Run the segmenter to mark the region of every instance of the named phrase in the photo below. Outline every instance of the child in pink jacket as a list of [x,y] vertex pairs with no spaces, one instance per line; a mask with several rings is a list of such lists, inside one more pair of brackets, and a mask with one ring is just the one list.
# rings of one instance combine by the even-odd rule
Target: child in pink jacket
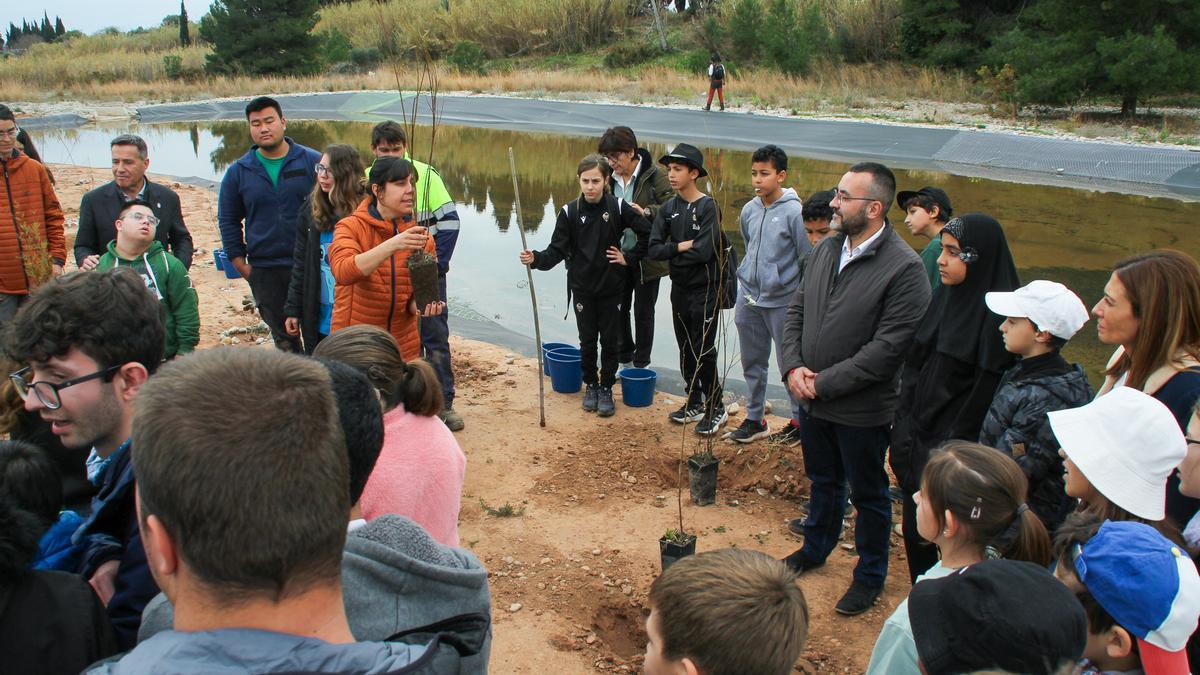
[[396,514],[408,517],[421,526],[440,543],[455,547],[459,544],[457,525],[466,466],[466,459],[453,434],[437,416],[443,405],[443,397],[439,382],[431,366],[423,360],[405,362],[393,337],[381,328],[359,324],[336,331],[319,344],[312,356],[346,363],[363,372],[377,388],[384,411],[385,436],[383,448],[359,502],[363,518],[369,521],[381,515]]

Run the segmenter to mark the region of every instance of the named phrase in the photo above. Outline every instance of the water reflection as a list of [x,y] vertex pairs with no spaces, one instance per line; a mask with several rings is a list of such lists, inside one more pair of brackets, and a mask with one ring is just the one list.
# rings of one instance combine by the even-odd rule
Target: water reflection
[[[529,334],[527,296],[521,289],[525,274],[515,260],[520,241],[515,238],[516,203],[506,150],[512,146],[517,160],[523,223],[533,248],[546,246],[558,209],[578,194],[574,173],[578,160],[595,149],[595,138],[443,126],[434,135],[430,127],[417,127],[411,146],[414,156],[437,167],[458,203],[464,231],[453,262],[451,292],[466,313],[489,317],[514,330]],[[1158,247],[1172,247],[1195,254],[1200,249],[1199,204],[1166,199],[992,181],[931,171],[898,171],[900,189],[934,185],[948,191],[957,213],[983,211],[994,215],[1003,223],[1023,281],[1044,278],[1066,283],[1090,305],[1098,299],[1113,263],[1126,255]],[[31,132],[47,161],[105,167],[109,165],[108,140],[126,130],[144,136],[150,147],[152,172],[219,180],[227,166],[244,154],[250,142],[245,123],[235,121],[198,124],[128,125]],[[723,226],[736,246],[743,247],[737,224],[741,206],[750,199],[749,152],[707,148],[705,158],[710,175],[704,187],[722,207]],[[331,143],[348,143],[369,157],[369,122],[289,122],[288,135],[318,150]],[[547,339],[573,340],[573,321],[563,321],[566,279],[561,269],[535,275]],[[793,156],[788,181],[803,196],[836,185],[847,164]],[[1098,343],[1091,323],[1067,346],[1066,355],[1085,364],[1095,385],[1110,349]],[[669,293],[660,294],[659,327],[653,357],[655,362],[674,367],[677,361],[669,321]],[[664,144],[648,144],[652,157],[666,152]],[[889,216],[900,225],[904,215],[894,207]]]

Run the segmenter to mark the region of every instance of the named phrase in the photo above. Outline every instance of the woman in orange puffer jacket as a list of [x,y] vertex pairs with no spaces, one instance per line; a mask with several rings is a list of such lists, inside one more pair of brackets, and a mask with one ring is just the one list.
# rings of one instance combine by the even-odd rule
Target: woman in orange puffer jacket
[[66,255],[64,216],[46,168],[39,162],[25,155],[17,146],[18,129],[13,114],[6,106],[0,105],[0,242],[0,296],[4,297],[0,314],[9,317],[32,289],[50,278],[61,274]]
[[376,159],[369,175],[370,196],[359,205],[355,212],[337,223],[329,250],[330,267],[336,283],[330,334],[348,325],[365,324],[377,326],[391,333],[400,347],[404,360],[412,360],[420,357],[419,316],[434,316],[444,311],[446,303],[434,302],[423,308],[416,307],[406,261],[413,251],[424,250],[435,256],[435,242],[425,229],[412,221],[416,176],[409,161],[392,157]]

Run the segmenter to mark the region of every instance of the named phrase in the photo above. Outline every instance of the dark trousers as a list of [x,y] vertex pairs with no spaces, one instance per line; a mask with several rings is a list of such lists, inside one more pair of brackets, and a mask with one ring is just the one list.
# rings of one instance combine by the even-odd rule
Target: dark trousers
[[29,296],[25,294],[8,294],[0,293],[0,326],[11,322],[20,307],[27,301]]
[[266,268],[252,265],[250,275],[248,280],[256,306],[263,320],[270,329],[272,338],[276,347],[282,350],[303,353],[300,338],[287,335],[284,326],[285,317],[283,313],[291,277],[292,267],[272,267]]
[[882,587],[887,574],[892,511],[888,493],[889,480],[884,467],[885,454],[889,443],[889,426],[857,427],[840,424],[813,417],[801,410],[799,424],[806,473],[811,481],[810,514],[804,526],[803,558],[812,563],[822,563],[836,547],[844,516],[845,484],[849,483],[851,500],[856,510],[855,543],[859,558],[853,578],[876,589]]
[[903,538],[911,582],[915,584],[917,577],[923,574],[933,567],[940,559],[936,545],[926,540],[918,534],[917,521],[917,508],[912,494],[905,491],[902,511],[903,523]]
[[[585,384],[599,384],[603,387],[612,387],[615,382],[615,376],[618,364],[617,354],[620,344],[620,331],[618,321],[620,314],[621,299],[619,295],[605,296],[590,296],[574,294],[573,301],[579,336],[581,356],[582,379]],[[597,338],[599,342],[600,370],[597,378]]]
[[[431,317],[420,317],[419,322],[419,330],[423,357],[432,365],[443,391],[445,408],[451,408],[455,397],[455,387],[449,345],[448,310],[441,314]],[[442,302],[447,302],[447,285],[446,274],[439,274],[438,282],[439,298]]]
[[680,353],[680,369],[687,388],[689,405],[704,403],[710,410],[721,401],[722,390],[718,376],[716,338],[720,330],[719,313],[713,293],[702,288],[697,291],[688,291],[672,284],[671,299],[674,332]]
[[622,363],[632,363],[635,367],[644,368],[650,363],[654,334],[654,324],[655,308],[659,293],[661,279],[658,278],[641,283],[640,278],[641,274],[639,265],[631,265],[627,271],[627,281],[622,303],[620,320],[621,336],[621,347],[618,359]]

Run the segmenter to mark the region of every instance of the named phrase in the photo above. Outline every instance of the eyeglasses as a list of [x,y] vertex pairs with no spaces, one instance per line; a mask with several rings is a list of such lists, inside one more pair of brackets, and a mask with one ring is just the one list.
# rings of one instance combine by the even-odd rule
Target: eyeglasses
[[13,128],[6,130],[0,130],[0,137],[14,138],[19,135],[20,131],[19,127],[14,126]]
[[59,392],[63,389],[91,380],[106,377],[120,369],[123,364],[112,366],[89,374],[58,383],[44,381],[30,382],[26,381],[25,376],[32,370],[28,367],[10,374],[9,378],[22,400],[27,401],[32,391],[46,409],[57,410],[62,406]]
[[872,197],[855,197],[842,190],[835,189],[834,192],[833,199],[841,201],[882,201]]
[[155,227],[159,224],[160,219],[153,215],[148,215],[141,212],[132,212],[124,217],[135,222],[139,222],[146,221],[150,226]]
[[608,162],[612,163],[620,161],[624,155],[633,153],[626,151],[616,151],[618,152],[606,153],[604,156]]
[[314,169],[317,176],[325,176],[330,174],[330,168],[322,164],[318,163],[319,164],[315,164]]

